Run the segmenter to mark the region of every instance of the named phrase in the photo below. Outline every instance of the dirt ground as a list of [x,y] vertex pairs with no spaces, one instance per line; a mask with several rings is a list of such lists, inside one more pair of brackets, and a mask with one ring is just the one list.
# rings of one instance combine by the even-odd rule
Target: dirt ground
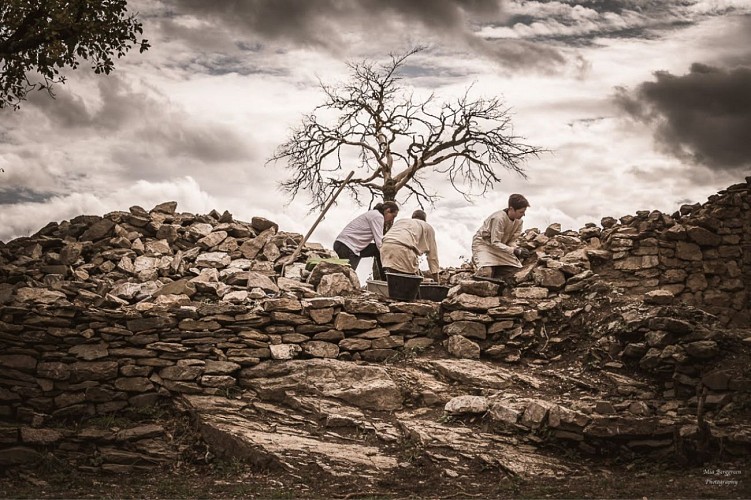
[[502,470],[478,469],[473,475],[453,478],[446,476],[441,468],[424,459],[416,469],[386,476],[371,484],[353,480],[352,476],[339,479],[326,479],[313,471],[299,471],[295,473],[256,470],[240,462],[219,460],[207,465],[184,465],[165,470],[154,470],[125,475],[88,474],[45,466],[32,470],[4,472],[0,476],[1,498],[342,498],[441,498],[733,498],[751,498],[750,462],[717,463],[704,467],[683,468],[673,464],[637,463],[627,464],[611,463],[589,464],[587,475],[528,479],[510,476]]

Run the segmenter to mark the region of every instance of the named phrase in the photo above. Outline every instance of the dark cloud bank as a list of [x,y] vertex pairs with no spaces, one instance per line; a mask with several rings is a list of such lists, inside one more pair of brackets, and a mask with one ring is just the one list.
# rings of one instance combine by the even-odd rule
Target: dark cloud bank
[[271,39],[287,39],[295,43],[328,46],[339,34],[332,30],[332,26],[340,26],[368,24],[375,29],[390,17],[397,16],[405,21],[432,28],[453,31],[464,31],[467,18],[478,19],[497,19],[502,15],[500,2],[496,0],[332,0],[248,0],[244,1],[228,0],[167,0],[178,10],[190,12],[202,18],[213,18],[227,25],[252,32]]
[[362,34],[365,42],[370,44],[373,52],[398,52],[405,47],[382,47],[397,38],[414,44],[431,43],[437,37],[450,45],[468,48],[486,56],[489,60],[513,68],[533,68],[546,70],[564,64],[564,58],[557,48],[524,40],[507,39],[502,41],[485,39],[477,36],[475,29],[484,24],[504,25],[510,17],[504,12],[504,2],[499,0],[249,0],[240,2],[236,0],[165,0],[175,13],[188,14],[216,25],[211,43],[206,43],[207,34],[205,27],[193,29],[171,22],[171,17],[162,18],[165,30],[190,42],[195,46],[218,46],[217,36],[222,34],[229,39],[224,43],[240,47],[249,45],[244,38],[303,47],[316,47],[335,53],[345,52],[349,48],[345,34],[355,32]]
[[696,162],[718,170],[733,171],[751,167],[751,65],[726,69],[694,63],[687,74],[679,76],[666,72],[655,72],[655,81],[645,82],[633,90],[619,89],[616,98],[620,107],[632,117],[655,128],[655,139],[672,153],[681,158],[689,158]]

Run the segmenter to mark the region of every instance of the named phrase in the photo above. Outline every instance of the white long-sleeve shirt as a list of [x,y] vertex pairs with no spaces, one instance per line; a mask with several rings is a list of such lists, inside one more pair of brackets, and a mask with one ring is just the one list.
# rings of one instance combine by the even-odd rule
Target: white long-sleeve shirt
[[374,241],[379,250],[382,244],[384,221],[384,216],[377,210],[371,210],[360,215],[351,221],[340,233],[335,240],[344,244],[357,254],[361,251],[369,244]]

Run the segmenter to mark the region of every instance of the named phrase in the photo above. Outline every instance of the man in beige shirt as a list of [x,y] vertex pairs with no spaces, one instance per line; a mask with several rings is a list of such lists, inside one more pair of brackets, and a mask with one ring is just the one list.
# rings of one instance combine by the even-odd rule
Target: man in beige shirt
[[396,221],[391,228],[383,237],[381,249],[381,259],[384,270],[407,274],[419,274],[419,256],[427,253],[428,266],[433,279],[438,283],[440,270],[434,229],[426,221],[426,213],[421,210],[416,210],[412,215],[412,219],[401,219]]
[[516,241],[522,232],[522,220],[530,203],[520,194],[512,194],[509,198],[507,208],[493,213],[486,219],[473,237],[472,246],[472,259],[478,270],[477,276],[498,279],[508,279],[522,267],[521,260],[530,255],[527,249],[516,246]]

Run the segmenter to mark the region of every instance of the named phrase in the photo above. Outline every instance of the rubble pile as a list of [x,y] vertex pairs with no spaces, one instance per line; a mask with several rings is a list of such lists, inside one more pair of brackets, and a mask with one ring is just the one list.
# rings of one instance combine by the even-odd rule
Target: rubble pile
[[[193,301],[217,301],[242,304],[277,294],[286,286],[293,292],[309,296],[316,296],[314,285],[300,282],[308,258],[328,258],[335,255],[318,244],[305,244],[296,262],[287,262],[302,240],[302,234],[279,232],[277,223],[255,216],[250,223],[234,221],[231,214],[213,211],[207,215],[177,214],[175,202],[166,202],[148,211],[136,206],[128,212],[114,212],[103,216],[80,216],[68,221],[49,224],[31,237],[20,238],[0,246],[0,273],[5,279],[0,294],[7,301],[8,294],[20,287],[19,300],[52,304],[66,299],[81,307],[87,306],[116,308],[146,301],[161,305],[183,304]],[[339,292],[356,292],[359,288],[356,273],[341,268],[330,276],[346,273],[347,286],[340,288]],[[284,266],[284,277],[297,280],[272,280]]]

